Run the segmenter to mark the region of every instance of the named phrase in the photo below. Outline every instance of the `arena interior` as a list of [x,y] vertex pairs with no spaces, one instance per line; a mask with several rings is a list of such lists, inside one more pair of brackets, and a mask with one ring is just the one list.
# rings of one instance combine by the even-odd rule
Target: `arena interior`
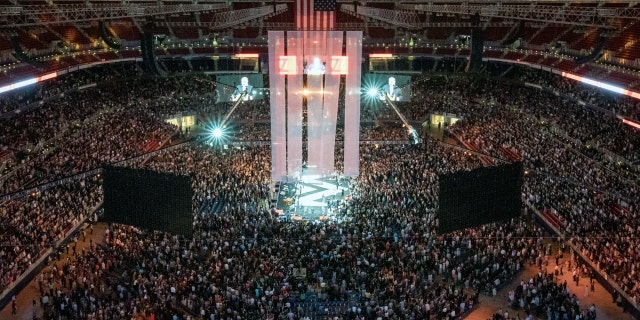
[[[640,319],[640,1],[457,1],[235,0],[129,0],[1,0],[0,15],[0,319],[376,319]],[[480,203],[491,203],[501,192],[459,191],[452,204],[474,198],[460,227],[444,231],[440,203],[443,177],[512,165],[521,164],[517,209],[497,218],[480,209]],[[175,233],[176,217],[161,215],[179,188],[148,189],[115,197],[108,191],[129,183],[107,178],[112,171],[185,178],[187,182],[186,218]],[[136,221],[111,216],[114,205],[131,204],[143,212]]]

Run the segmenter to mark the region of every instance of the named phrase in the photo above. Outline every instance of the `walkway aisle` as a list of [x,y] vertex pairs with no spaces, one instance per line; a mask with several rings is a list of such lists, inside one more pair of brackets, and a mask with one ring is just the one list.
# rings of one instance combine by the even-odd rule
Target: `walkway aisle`
[[[563,275],[558,276],[558,283],[562,283],[566,280],[571,293],[575,293],[580,303],[582,309],[586,309],[594,303],[596,307],[596,320],[634,320],[634,317],[628,313],[623,313],[622,309],[613,303],[611,294],[604,289],[597,281],[595,284],[595,289],[592,293],[589,289],[588,296],[585,296],[585,286],[590,282],[588,277],[580,278],[578,287],[574,282],[572,276],[572,271],[567,271],[565,266]],[[514,317],[519,314],[520,318],[524,320],[527,315],[521,310],[516,310],[508,307],[508,294],[511,289],[515,291],[521,280],[528,282],[530,278],[537,274],[539,270],[537,266],[527,264],[520,275],[516,277],[500,290],[495,297],[488,296],[481,294],[479,298],[479,308],[470,314],[466,319],[469,320],[487,320],[501,308],[505,311],[508,311],[510,317]],[[553,273],[556,265],[554,257],[549,257],[549,265],[542,268],[549,273]],[[565,253],[564,258],[559,261],[560,265],[564,265],[567,259],[570,259],[570,254]],[[557,248],[553,248],[552,252],[557,252]],[[533,318],[536,319],[547,320],[544,318]]]
[[[41,304],[39,287],[37,281],[37,276],[16,296],[17,314],[12,316],[12,307],[10,303],[0,311],[0,320],[34,320],[34,314],[33,299],[36,300],[35,312],[38,319],[43,319],[43,310]],[[83,227],[86,231],[85,241],[82,241],[82,231],[80,231],[76,247],[78,254],[89,247],[91,238],[94,244],[102,243],[105,238],[106,223],[98,223],[93,225],[93,234],[91,235],[89,229],[89,225],[85,224]],[[58,267],[62,267],[68,256],[72,261],[76,261],[71,248],[69,254],[63,253],[58,260],[52,260],[42,271],[49,270],[52,265],[57,263]],[[60,281],[56,281],[54,285],[56,289],[62,286]],[[73,246],[73,240],[69,243]],[[53,301],[50,298],[50,303]]]

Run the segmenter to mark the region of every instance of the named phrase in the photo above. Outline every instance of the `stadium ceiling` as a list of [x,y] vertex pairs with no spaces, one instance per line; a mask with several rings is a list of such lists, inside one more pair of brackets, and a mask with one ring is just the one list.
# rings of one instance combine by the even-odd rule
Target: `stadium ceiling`
[[341,11],[356,16],[367,17],[391,24],[392,25],[409,29],[421,29],[420,21],[415,11],[401,11],[370,7],[358,6],[351,4],[341,4]]
[[[482,17],[555,23],[612,29],[623,24],[623,20],[640,19],[640,9],[632,6],[633,2],[608,2],[619,6],[600,7],[601,2],[596,0],[579,1],[580,4],[592,2],[593,6],[568,6],[574,1],[547,1],[534,3],[522,0],[512,0],[507,2],[475,0],[456,3],[444,0],[406,0],[398,2],[386,0],[368,0],[354,2],[350,0],[337,0],[341,5],[341,11],[357,16],[368,18],[394,26],[410,29],[418,29],[430,26],[429,21],[421,24],[417,13],[452,14],[466,16],[478,14]],[[192,0],[195,4],[187,4],[182,0],[134,0],[120,3],[104,0],[96,0],[79,3],[75,0],[56,0],[30,1],[28,5],[21,5],[19,1],[12,0],[15,5],[0,6],[0,28],[7,28],[92,21],[192,13],[228,10],[233,2],[257,2],[253,0]],[[231,11],[219,12],[211,22],[204,22],[199,25],[215,29],[222,29],[287,10],[285,2],[291,2],[295,0],[275,0],[270,2],[262,2],[263,6],[254,8]],[[394,3],[399,10],[394,10],[371,7],[365,4],[374,3]]]
[[0,27],[7,28],[44,25],[51,24],[61,24],[101,20],[110,20],[124,18],[144,17],[171,14],[184,14],[194,12],[202,12],[222,10],[228,8],[227,3],[207,4],[115,4],[79,4],[54,4],[1,6],[0,7]]
[[[31,26],[74,23],[99,20],[104,21],[125,18],[139,18],[151,16],[161,16],[169,14],[186,14],[194,12],[213,12],[228,9],[230,4],[217,2],[206,4],[146,4],[140,3],[118,4],[102,4],[98,3],[80,4],[55,4],[0,6],[0,28],[13,28]],[[215,13],[211,21],[200,23],[200,26],[207,27],[211,29],[222,29],[270,15],[281,13],[287,10],[287,4],[280,4],[263,6],[252,8],[219,12]]]
[[[596,27],[611,29],[616,25],[616,21],[627,19],[635,20],[640,19],[640,8],[630,7],[581,7],[560,5],[552,5],[546,2],[534,5],[528,4],[514,4],[510,3],[504,5],[498,4],[400,4],[401,8],[413,12],[417,11],[422,12],[448,14],[456,14],[470,16],[478,14],[482,17],[499,18],[562,24]],[[559,4],[563,2],[557,2]]]
[[275,11],[273,5],[264,6],[253,8],[220,12],[215,14],[210,22],[178,22],[156,21],[156,25],[163,26],[163,25],[185,27],[206,27],[213,30],[229,28],[236,25],[255,20],[259,18],[271,15],[279,14],[287,11],[287,4],[275,4]]

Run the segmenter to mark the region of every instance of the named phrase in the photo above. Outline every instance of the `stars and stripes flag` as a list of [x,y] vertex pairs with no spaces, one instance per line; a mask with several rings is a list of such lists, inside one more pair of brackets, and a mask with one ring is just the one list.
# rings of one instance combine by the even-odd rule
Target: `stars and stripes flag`
[[334,30],[336,27],[336,0],[295,0],[296,8],[296,29],[301,30]]

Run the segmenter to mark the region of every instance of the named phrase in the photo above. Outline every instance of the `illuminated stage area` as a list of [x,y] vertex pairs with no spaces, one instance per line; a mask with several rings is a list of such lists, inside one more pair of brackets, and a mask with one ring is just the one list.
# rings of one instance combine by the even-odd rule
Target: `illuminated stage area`
[[317,175],[303,175],[302,179],[298,182],[288,183],[281,183],[278,195],[276,209],[280,214],[281,219],[285,220],[304,221],[330,221],[339,222],[343,219],[341,212],[346,202],[351,200],[351,194],[347,180],[340,177],[325,177]]

